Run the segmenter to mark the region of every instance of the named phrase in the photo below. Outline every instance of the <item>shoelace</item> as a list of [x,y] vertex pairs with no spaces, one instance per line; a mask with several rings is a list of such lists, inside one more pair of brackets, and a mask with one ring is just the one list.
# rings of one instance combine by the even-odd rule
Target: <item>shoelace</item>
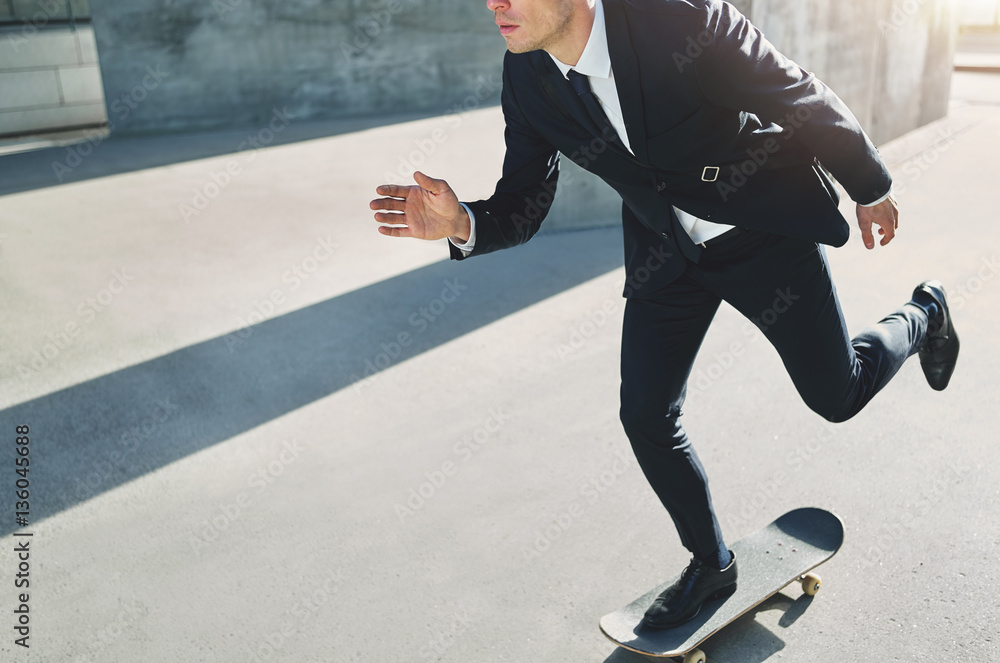
[[942,334],[942,330],[944,326],[943,322],[938,318],[928,321],[927,338],[927,344],[930,350],[937,350],[942,348],[949,340],[947,334]]

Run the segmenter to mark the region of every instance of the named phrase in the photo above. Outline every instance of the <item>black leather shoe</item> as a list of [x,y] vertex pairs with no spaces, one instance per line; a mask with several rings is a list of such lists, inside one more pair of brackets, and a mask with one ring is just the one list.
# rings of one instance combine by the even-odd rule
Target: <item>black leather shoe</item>
[[725,569],[719,570],[705,564],[697,559],[693,559],[676,583],[661,593],[646,612],[642,623],[650,628],[659,629],[670,628],[691,620],[699,613],[703,603],[707,600],[731,595],[737,589],[737,568],[734,554],[730,563]]
[[960,344],[954,329],[943,286],[939,281],[932,280],[923,282],[914,290],[913,301],[919,305],[928,298],[932,299],[938,307],[938,315],[929,320],[925,339],[918,352],[922,369],[929,384],[935,390],[943,390],[947,387],[956,365]]

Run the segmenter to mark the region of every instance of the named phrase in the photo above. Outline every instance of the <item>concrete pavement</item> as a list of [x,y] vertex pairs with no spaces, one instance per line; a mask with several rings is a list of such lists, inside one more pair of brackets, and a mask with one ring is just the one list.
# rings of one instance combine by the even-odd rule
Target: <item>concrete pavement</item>
[[[66,160],[66,148],[0,159],[3,179],[19,183],[0,199],[0,430],[11,441],[17,425],[30,425],[31,471],[30,651],[13,645],[15,555],[13,443],[4,464],[0,612],[10,619],[0,644],[3,660],[102,663],[145,661],[558,661],[620,663],[642,660],[604,641],[596,621],[687,563],[671,525],[640,474],[616,417],[621,310],[621,231],[604,229],[539,236],[525,247],[461,264],[447,263],[444,245],[387,239],[375,233],[366,204],[376,184],[396,170],[443,121],[429,118],[233,153],[245,132],[95,147],[77,167],[93,175],[53,187],[50,163]],[[812,504],[838,511],[848,527],[845,547],[823,570],[825,589],[811,602],[791,588],[708,645],[714,660],[735,662],[950,658],[997,661],[1000,452],[995,443],[1000,310],[995,155],[1000,147],[997,78],[959,73],[950,117],[881,148],[895,175],[903,212],[900,235],[888,249],[865,252],[857,238],[830,255],[849,326],[855,331],[894,308],[925,278],[940,277],[951,292],[964,352],[951,387],[941,394],[927,388],[915,358],[860,416],[842,425],[828,425],[803,407],[772,349],[729,308],[721,310],[694,369],[685,422],[707,466],[726,536],[734,540],[791,508]],[[499,113],[489,108],[470,113],[418,165],[471,199],[490,194],[502,157]],[[221,145],[216,153],[198,153],[205,141]],[[161,159],[169,148],[192,156]]]

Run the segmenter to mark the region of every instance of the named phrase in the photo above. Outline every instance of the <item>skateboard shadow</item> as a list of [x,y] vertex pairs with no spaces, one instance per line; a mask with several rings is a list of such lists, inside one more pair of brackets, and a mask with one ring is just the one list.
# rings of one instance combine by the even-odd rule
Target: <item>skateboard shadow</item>
[[[799,598],[793,601],[784,609],[784,613],[779,621],[779,626],[786,628],[795,623],[805,612],[811,604],[815,597],[803,593]],[[784,596],[779,594],[778,596]]]
[[[781,628],[787,628],[802,616],[812,602],[813,597],[803,595],[795,600],[779,592],[725,627],[700,647],[708,653],[710,660],[723,660],[729,663],[761,663],[784,649],[785,643],[767,626],[758,621],[756,617],[759,613],[777,610],[783,612],[778,623]],[[648,661],[679,660],[648,657],[618,647],[603,663],[644,663]]]

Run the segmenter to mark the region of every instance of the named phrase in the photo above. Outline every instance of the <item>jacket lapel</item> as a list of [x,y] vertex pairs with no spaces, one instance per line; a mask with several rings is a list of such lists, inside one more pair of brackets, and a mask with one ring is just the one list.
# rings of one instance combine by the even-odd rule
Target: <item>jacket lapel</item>
[[608,42],[612,68],[631,149],[640,162],[648,162],[644,111],[637,57],[632,47],[625,16],[620,0],[603,0]]
[[[536,51],[540,55],[535,62],[536,66],[543,66],[545,73],[541,82],[549,94],[557,100],[564,110],[592,136],[598,137],[603,133],[601,129],[595,122],[572,86],[547,55],[540,51]],[[645,167],[645,163],[637,160],[617,138],[606,143],[611,152],[634,163]],[[642,154],[646,152],[643,138]],[[630,141],[633,133],[628,128]]]
[[600,135],[600,130],[591,117],[583,103],[571,85],[557,68],[548,55],[540,50],[532,54],[536,56],[536,66],[542,66],[545,73],[543,81],[543,85],[548,88],[548,92],[555,97],[565,110],[592,135]]

